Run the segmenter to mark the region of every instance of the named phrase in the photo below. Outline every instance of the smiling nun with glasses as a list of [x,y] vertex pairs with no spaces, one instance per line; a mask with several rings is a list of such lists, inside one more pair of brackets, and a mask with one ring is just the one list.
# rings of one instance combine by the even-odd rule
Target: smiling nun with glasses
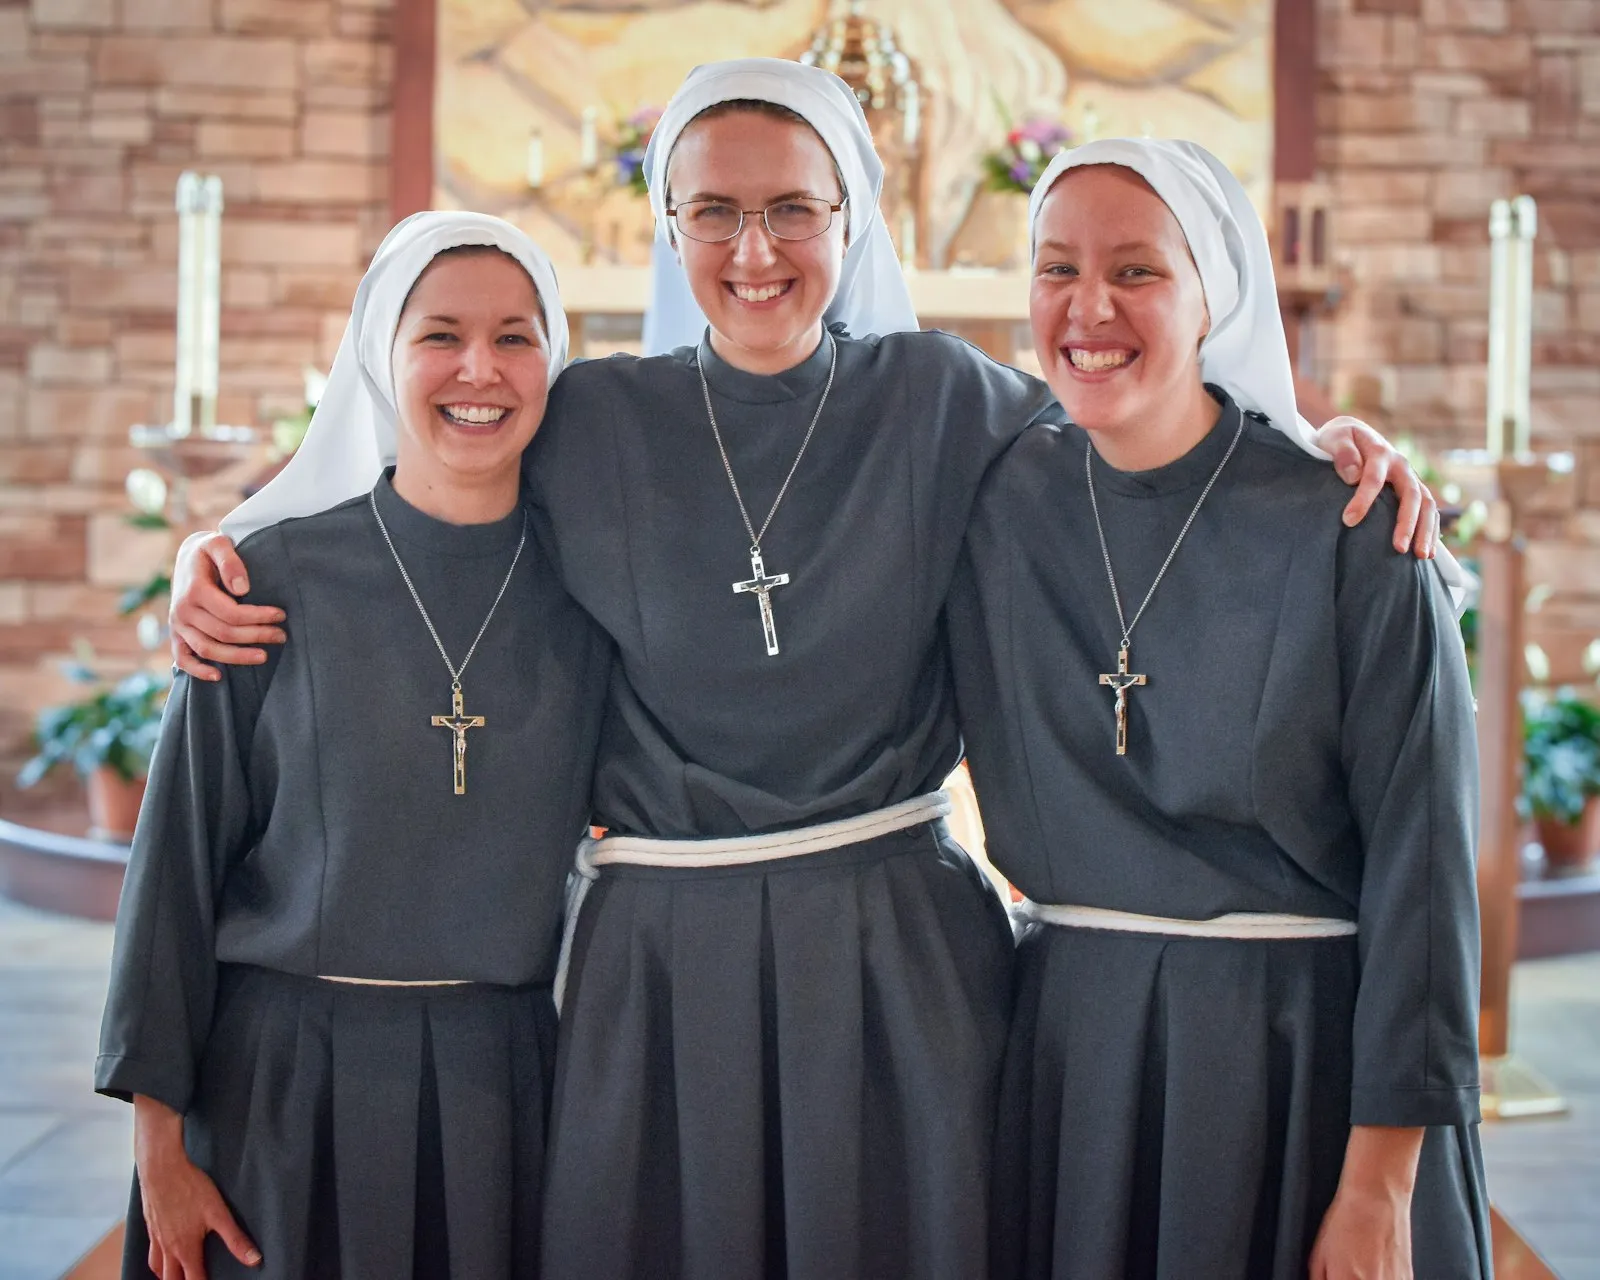
[[[668,105],[645,160],[659,236],[647,346],[666,354],[579,362],[558,381],[528,472],[566,587],[615,641],[619,656],[596,766],[594,818],[609,834],[580,850],[551,1127],[543,1260],[547,1277],[838,1280],[908,1277],[974,1280],[986,1271],[991,1134],[1010,999],[1012,937],[1003,904],[947,830],[941,783],[962,755],[941,613],[973,498],[986,467],[1029,422],[1060,420],[1047,387],[946,334],[921,333],[877,203],[883,175],[860,104],[837,76],[787,61],[749,58],[696,69]],[[215,539],[186,555],[174,607],[183,662],[241,657],[236,646],[271,640],[266,620],[189,575],[235,564]]]

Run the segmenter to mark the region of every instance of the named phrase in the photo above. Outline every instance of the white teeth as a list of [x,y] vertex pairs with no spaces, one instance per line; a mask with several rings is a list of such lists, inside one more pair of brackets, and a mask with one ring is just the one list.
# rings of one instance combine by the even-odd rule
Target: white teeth
[[465,425],[487,425],[499,422],[512,411],[506,408],[490,406],[460,405],[441,406],[443,413],[452,420]]
[[733,283],[731,287],[736,297],[742,300],[754,302],[762,302],[779,296],[786,291],[788,287],[787,283],[778,283],[765,286],[751,286]]
[[1074,367],[1087,372],[1101,371],[1122,366],[1129,362],[1132,353],[1125,351],[1101,351],[1093,352],[1077,348],[1069,348],[1069,358]]

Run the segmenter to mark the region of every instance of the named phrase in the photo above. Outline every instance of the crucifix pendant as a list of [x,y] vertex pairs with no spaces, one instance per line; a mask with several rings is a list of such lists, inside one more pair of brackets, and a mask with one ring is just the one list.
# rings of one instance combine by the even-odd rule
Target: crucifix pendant
[[1099,675],[1099,685],[1110,686],[1115,692],[1116,740],[1116,755],[1127,755],[1127,692],[1131,687],[1147,685],[1147,675],[1129,672],[1129,645],[1125,643],[1120,646],[1118,658],[1118,670],[1114,673],[1103,673]]
[[453,734],[454,794],[463,795],[466,791],[466,732],[470,729],[484,726],[485,718],[481,716],[468,716],[464,714],[463,695],[458,683],[452,686],[452,714],[448,716],[435,715],[431,719],[432,726],[449,728]]
[[734,593],[754,593],[758,598],[767,654],[772,657],[780,653],[770,595],[772,588],[790,583],[788,573],[767,576],[759,546],[754,544],[750,549],[753,578],[749,580],[732,584]]

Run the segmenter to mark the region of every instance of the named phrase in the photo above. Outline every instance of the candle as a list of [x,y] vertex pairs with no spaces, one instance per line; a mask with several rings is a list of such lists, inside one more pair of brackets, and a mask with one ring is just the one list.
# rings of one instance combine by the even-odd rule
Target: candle
[[920,131],[920,90],[916,81],[908,81],[905,86],[903,99],[904,109],[904,144],[910,150],[916,146]]
[[542,186],[544,179],[544,145],[541,131],[537,128],[532,131],[527,145],[526,164],[526,180],[529,188],[537,189]]
[[216,424],[216,405],[219,387],[220,340],[220,226],[223,207],[222,183],[220,177],[211,174],[203,180],[201,192],[203,207],[200,224],[203,230],[202,255],[200,260],[198,325],[195,388],[200,431],[209,434]]
[[599,161],[598,154],[598,135],[597,131],[598,113],[596,108],[590,106],[584,108],[582,114],[580,141],[580,166],[585,172],[592,173],[597,169]]
[[190,171],[179,176],[176,189],[175,206],[178,218],[178,291],[176,322],[176,355],[172,433],[177,436],[188,436],[192,427],[194,368],[198,262],[197,224],[195,208],[200,178]]
[[1512,253],[1510,242],[1510,200],[1497,200],[1490,207],[1490,360],[1486,402],[1485,447],[1491,458],[1501,458],[1506,452],[1506,422],[1510,415],[1507,356],[1510,345],[1510,272]]
[[1536,204],[1532,197],[1523,195],[1510,202],[1515,240],[1515,325],[1512,336],[1509,405],[1512,423],[1512,453],[1515,458],[1531,452],[1531,344],[1533,324],[1533,285],[1534,265],[1533,252],[1537,226]]

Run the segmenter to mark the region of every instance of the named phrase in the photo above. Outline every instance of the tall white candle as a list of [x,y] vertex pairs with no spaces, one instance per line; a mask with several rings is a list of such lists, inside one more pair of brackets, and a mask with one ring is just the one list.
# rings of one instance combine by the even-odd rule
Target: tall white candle
[[582,113],[580,137],[580,167],[586,172],[592,172],[597,169],[599,161],[598,152],[598,110],[592,106],[586,106]]
[[532,132],[528,141],[526,159],[526,181],[529,188],[538,190],[544,183],[544,144],[541,131],[536,128]]
[[1537,231],[1537,214],[1535,200],[1524,194],[1511,202],[1515,251],[1515,326],[1512,334],[1509,407],[1513,424],[1511,445],[1514,457],[1528,454],[1531,444],[1531,352],[1533,321],[1534,242]]
[[1497,199],[1490,204],[1489,231],[1491,241],[1488,340],[1488,363],[1486,383],[1486,450],[1492,458],[1500,458],[1505,452],[1508,409],[1508,353],[1510,341],[1511,231],[1511,213],[1509,200]]
[[904,111],[904,144],[909,149],[916,147],[920,132],[920,88],[915,80],[906,82],[903,95]]
[[201,225],[203,229],[203,254],[201,258],[198,349],[195,379],[201,430],[208,431],[216,425],[216,404],[219,390],[221,282],[220,248],[223,195],[221,178],[211,174],[203,180]]
[[198,262],[197,224],[196,209],[200,180],[198,174],[183,172],[177,182],[175,204],[178,220],[178,276],[176,326],[176,353],[172,433],[178,436],[187,436],[192,428],[195,347]]

